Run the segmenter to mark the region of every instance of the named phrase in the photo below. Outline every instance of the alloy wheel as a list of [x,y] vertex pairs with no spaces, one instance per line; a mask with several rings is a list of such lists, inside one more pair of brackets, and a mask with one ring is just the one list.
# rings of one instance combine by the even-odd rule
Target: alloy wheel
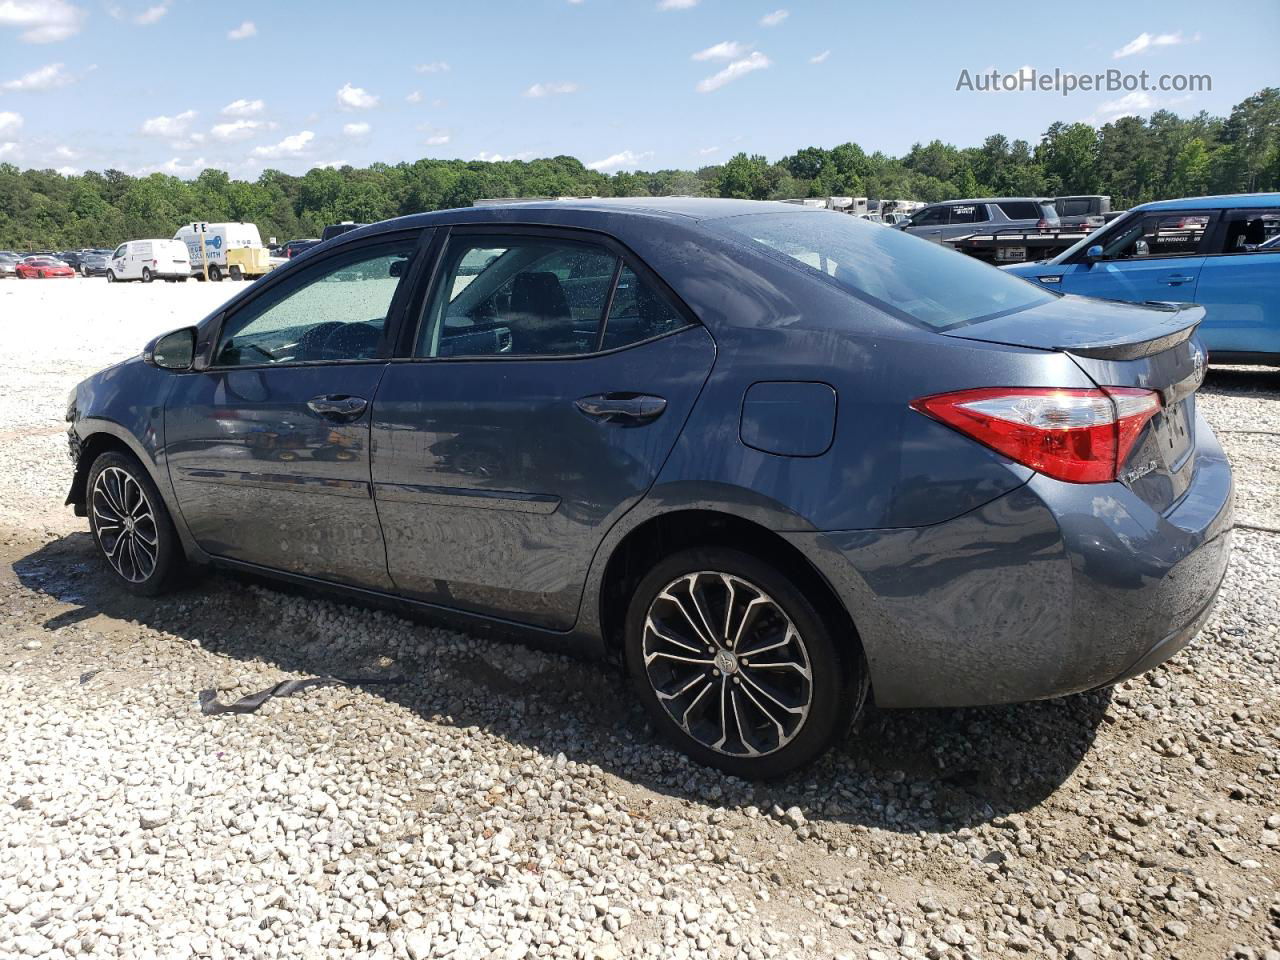
[[95,480],[91,500],[95,528],[101,548],[108,561],[120,576],[131,583],[143,583],[155,572],[159,551],[159,536],[154,509],[142,487],[134,477],[119,467],[110,466],[103,469]]
[[813,700],[813,682],[810,658],[803,638],[783,608],[759,587],[740,577],[718,571],[701,571],[681,575],[656,595],[647,612],[642,641],[643,664],[650,685],[668,716],[689,736],[711,750],[733,757],[760,757],[779,751],[796,737],[807,720]]

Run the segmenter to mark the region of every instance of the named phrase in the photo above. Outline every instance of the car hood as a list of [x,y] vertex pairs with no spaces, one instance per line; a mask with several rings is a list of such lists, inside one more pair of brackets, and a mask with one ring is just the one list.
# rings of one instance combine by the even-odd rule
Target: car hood
[[1048,271],[1044,268],[1051,266],[1048,259],[999,266],[1004,271],[1020,277],[1036,277]]
[[1194,327],[1204,316],[1204,308],[1188,303],[1160,303],[1138,304],[1068,295],[1064,295],[1025,310],[960,326],[943,332],[948,337],[1049,350],[1061,350],[1079,354],[1104,353],[1111,349],[1156,342]]

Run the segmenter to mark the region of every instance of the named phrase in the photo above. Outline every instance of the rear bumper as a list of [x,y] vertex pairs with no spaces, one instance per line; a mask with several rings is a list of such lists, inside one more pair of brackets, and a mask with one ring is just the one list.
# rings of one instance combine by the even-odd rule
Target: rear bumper
[[1196,475],[1180,502],[1162,514],[1149,507],[1122,484],[1090,485],[1066,484],[1037,475],[1025,485],[959,518],[924,528],[787,535],[822,570],[853,616],[869,664],[876,704],[888,707],[963,706],[1025,701],[1063,695],[1112,684],[1156,666],[1189,643],[1208,617],[1229,562],[1234,491],[1229,464],[1204,421],[1197,425]]

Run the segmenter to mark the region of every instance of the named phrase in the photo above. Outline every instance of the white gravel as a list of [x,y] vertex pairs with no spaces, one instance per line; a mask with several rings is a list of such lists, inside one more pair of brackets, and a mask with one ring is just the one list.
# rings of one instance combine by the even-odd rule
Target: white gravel
[[[1224,594],[1204,634],[1168,665],[1112,691],[1008,708],[893,713],[871,709],[850,743],[792,781],[759,787],[701,769],[655,741],[616,671],[242,581],[211,576],[162,601],[141,602],[113,590],[94,559],[84,523],[61,507],[69,470],[61,424],[66,392],[81,375],[135,352],[150,335],[199,318],[237,287],[191,284],[118,287],[82,281],[0,284],[0,629],[0,957],[734,957],[968,958],[987,957],[1280,959],[1280,693],[1280,535],[1242,529]],[[1212,374],[1202,408],[1222,434],[1237,469],[1242,518],[1276,522],[1280,374],[1232,370]],[[404,685],[313,689],[247,716],[202,717],[196,693],[214,687],[224,702],[290,677],[338,671],[410,678]]]

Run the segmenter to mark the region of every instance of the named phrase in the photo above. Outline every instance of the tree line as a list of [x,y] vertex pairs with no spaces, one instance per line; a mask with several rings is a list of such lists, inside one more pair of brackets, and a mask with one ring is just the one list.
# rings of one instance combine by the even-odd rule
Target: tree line
[[686,195],[762,199],[847,195],[932,202],[960,197],[1110,194],[1114,210],[1157,199],[1208,194],[1280,190],[1280,88],[1266,88],[1238,103],[1225,119],[1202,112],[1186,118],[1163,109],[1146,118],[1123,117],[1097,128],[1084,123],[1053,122],[1035,145],[993,133],[980,146],[959,148],[937,140],[913,146],[903,157],[867,152],[851,141],[832,148],[807,147],[773,162],[763,156],[740,153],[723,164],[688,170],[599,173],[570,156],[499,162],[424,159],[391,165],[313,169],[299,177],[268,168],[254,181],[235,180],[222,170],[206,169],[191,181],[158,173],[137,177],[112,169],[72,176],[0,163],[0,249],[109,247],[128,239],[171,236],[181,224],[196,220],[257,222],[264,239],[318,236],[325,224],[343,221],[371,222],[410,213],[468,205],[482,197],[591,195],[602,196]]

